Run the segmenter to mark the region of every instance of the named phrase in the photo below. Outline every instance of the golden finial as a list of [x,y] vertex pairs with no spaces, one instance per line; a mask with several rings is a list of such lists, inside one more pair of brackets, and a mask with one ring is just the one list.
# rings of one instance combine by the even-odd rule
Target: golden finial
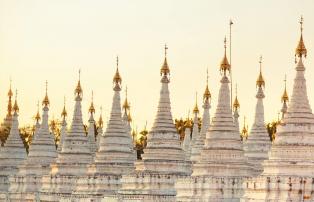
[[188,115],[185,125],[186,128],[192,128],[192,124],[191,120],[189,116],[190,116],[190,109],[188,112]]
[[92,90],[92,93],[91,104],[89,108],[89,112],[92,114],[96,112],[95,111],[93,100],[93,97],[94,95]]
[[239,109],[240,108],[240,104],[237,97],[237,83],[236,86],[236,93],[235,91],[236,95],[233,105],[233,110],[235,111]]
[[8,97],[11,98],[13,95],[12,88],[11,90],[12,84],[12,80],[10,77],[10,88],[8,93]]
[[284,92],[281,98],[281,101],[285,103],[289,101],[288,92],[287,94],[286,85],[287,78],[286,80],[286,76],[285,74],[284,84],[285,82],[285,87]]
[[263,59],[261,55],[260,58],[259,62],[260,66],[260,70],[258,78],[256,82],[256,86],[259,87],[265,87],[265,82],[262,75],[262,69],[261,71],[262,67],[262,59]]
[[64,95],[64,105],[63,110],[61,114],[61,115],[65,120],[65,118],[67,115],[66,106],[65,108],[66,103],[66,99]]
[[37,112],[34,118],[36,121],[36,122],[40,122],[39,121],[41,118],[39,112],[39,101],[38,99],[37,106]]
[[116,66],[117,66],[115,75],[113,79],[113,82],[116,84],[121,84],[122,80],[121,75],[120,77],[118,66],[119,68],[119,59],[117,55],[116,60]]
[[243,128],[241,132],[241,135],[243,139],[248,137],[248,126],[246,124],[246,118],[244,115],[244,123]]
[[165,75],[165,76],[169,74],[170,72],[169,65],[168,67],[167,60],[167,54],[168,46],[165,44],[164,50],[165,54],[164,62],[160,71],[161,75]]
[[303,26],[304,20],[302,15],[299,24],[300,22],[300,28],[301,34],[299,42],[297,47],[295,51],[295,55],[300,58],[303,57],[301,56],[307,57],[307,50],[304,43],[303,38]]
[[197,101],[197,91],[196,93],[196,101],[195,106],[193,110],[194,115],[195,114],[199,113],[199,111]]
[[130,108],[130,106],[127,99],[128,93],[128,89],[126,85],[125,94],[125,100],[123,106],[122,106],[125,111],[129,110]]
[[17,89],[16,91],[15,98],[15,102],[13,108],[14,112],[17,112],[15,113],[19,112],[19,107],[17,103]]
[[43,106],[48,107],[50,103],[49,100],[47,90],[48,92],[47,87],[48,89],[48,83],[46,80],[46,89],[45,93],[46,91],[45,96],[42,102],[42,104]]
[[206,101],[210,99],[211,98],[211,94],[209,90],[208,83],[208,78],[209,78],[208,74],[208,70],[207,68],[207,73],[206,88],[203,96],[203,100]]
[[102,128],[103,126],[102,112],[102,107],[101,105],[100,110],[101,111],[100,116],[98,122],[99,127]]
[[81,73],[81,69],[79,69],[79,78],[78,83],[75,90],[75,94],[79,96],[82,96],[83,91],[81,85],[80,81]]
[[231,72],[230,71],[230,67],[231,67],[227,58],[226,51],[226,41],[227,43],[226,38],[225,36],[224,41],[224,57],[221,62],[220,67],[220,71],[224,73],[225,76],[226,72],[227,71]]

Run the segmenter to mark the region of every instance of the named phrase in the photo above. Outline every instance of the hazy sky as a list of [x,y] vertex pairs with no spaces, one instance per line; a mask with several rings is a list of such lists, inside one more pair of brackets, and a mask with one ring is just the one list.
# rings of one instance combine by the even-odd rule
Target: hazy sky
[[161,0],[157,1],[141,0],[23,0],[0,0],[0,117],[4,117],[6,113],[9,78],[13,79],[12,87],[18,89],[18,99],[20,106],[20,124],[33,123],[32,118],[37,109],[36,104],[38,99],[42,101],[45,91],[45,79],[49,82],[48,92],[51,103],[50,115],[59,118],[63,105],[63,96],[67,98],[66,104],[70,119],[72,119],[74,100],[73,92],[77,82],[79,67],[82,71],[81,80],[84,92],[83,105],[84,122],[87,122],[88,108],[91,98],[91,91],[94,90],[97,119],[99,115],[99,107],[103,105],[105,121],[109,115],[113,95],[112,80],[115,70],[115,56],[120,55],[120,71],[123,81],[123,90],[128,86],[134,125],[141,129],[147,121],[150,128],[156,113],[160,87],[160,70],[164,54],[164,43],[168,44],[168,60],[171,71],[171,80],[170,87],[173,117],[185,117],[195,102],[195,91],[199,92],[199,106],[201,106],[201,96],[204,92],[206,80],[206,68],[209,68],[209,85],[212,96],[212,104],[211,115],[215,112],[220,81],[219,64],[223,55],[223,37],[229,34],[229,19],[233,18],[233,80],[238,83],[238,95],[241,106],[240,117],[242,123],[244,115],[248,117],[250,126],[253,121],[256,100],[255,96],[256,92],[255,83],[259,69],[258,61],[261,53],[264,57],[263,72],[266,84],[264,104],[266,121],[275,119],[281,107],[280,98],[283,92],[283,80],[286,73],[288,78],[287,88],[290,96],[295,73],[294,52],[300,34],[298,21],[302,13],[305,19],[304,28],[304,39],[309,55],[305,62],[308,93],[311,104],[314,105],[314,25],[314,0],[253,0],[221,1],[199,0],[195,1],[179,0]]

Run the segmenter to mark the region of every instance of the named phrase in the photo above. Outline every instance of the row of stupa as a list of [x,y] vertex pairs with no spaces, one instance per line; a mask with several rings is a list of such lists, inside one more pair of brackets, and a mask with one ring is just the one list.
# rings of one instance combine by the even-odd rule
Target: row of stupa
[[[264,123],[264,110],[263,103],[265,82],[262,73],[260,60],[260,71],[256,84],[257,88],[256,99],[255,120],[247,140],[241,141],[238,120],[238,112],[239,104],[237,96],[232,109],[230,105],[229,73],[231,68],[226,55],[226,39],[224,56],[220,66],[221,76],[217,107],[214,115],[210,119],[211,95],[207,84],[203,99],[203,113],[201,130],[198,129],[198,105],[193,110],[194,116],[193,125],[188,118],[184,139],[181,143],[173,121],[168,86],[170,82],[169,76],[170,70],[167,60],[167,47],[165,47],[165,58],[161,70],[161,87],[156,118],[147,138],[147,145],[140,161],[136,159],[126,113],[122,115],[120,95],[122,79],[117,68],[113,81],[114,85],[113,89],[114,93],[110,116],[106,130],[100,137],[99,144],[94,152],[91,145],[95,144],[84,132],[81,107],[82,89],[79,79],[75,92],[75,106],[72,122],[69,130],[64,116],[62,127],[62,134],[59,149],[55,147],[54,138],[49,131],[48,124],[49,101],[47,93],[44,99],[42,122],[36,129],[35,136],[27,155],[19,135],[18,126],[18,105],[15,99],[10,135],[0,153],[0,200],[7,201],[314,201],[314,179],[314,119],[307,96],[303,60],[308,55],[303,40],[303,18],[301,22],[301,37],[295,53],[298,58],[292,96],[288,106],[288,96],[285,88],[283,98],[283,118],[278,127],[275,142],[271,142]],[[93,108],[91,106],[88,133],[93,133],[94,127]]]

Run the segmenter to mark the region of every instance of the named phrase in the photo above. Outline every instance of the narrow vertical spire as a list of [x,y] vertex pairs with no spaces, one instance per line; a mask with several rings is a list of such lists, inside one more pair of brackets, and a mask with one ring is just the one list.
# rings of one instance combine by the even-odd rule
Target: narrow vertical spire
[[164,62],[160,71],[162,78],[166,78],[161,80],[164,82],[168,82],[169,84],[169,79],[166,77],[170,74],[170,70],[169,67],[167,63],[167,53],[168,47],[165,43],[164,52],[165,55]]
[[281,119],[283,119],[285,114],[287,111],[288,107],[287,103],[289,102],[289,98],[286,87],[286,83],[287,79],[286,80],[286,76],[285,74],[284,85],[284,91],[282,96],[281,97],[282,106],[281,110],[282,114]]
[[42,102],[42,105],[46,107],[49,107],[50,102],[48,96],[48,83],[46,79],[46,87],[45,96]]
[[8,93],[8,99],[9,97],[8,104],[8,110],[7,108],[8,112],[7,116],[10,117],[12,116],[12,98],[13,94],[12,89],[12,80],[10,77],[10,87]]
[[14,114],[17,114],[19,111],[19,107],[17,103],[17,93],[18,95],[17,90],[16,88],[15,100],[13,108]]
[[89,108],[89,112],[92,116],[95,112],[95,109],[93,101],[93,97],[94,97],[93,91],[92,90],[91,103]]
[[64,106],[62,111],[61,116],[63,119],[64,122],[67,116],[66,105],[66,98],[64,95]]
[[36,122],[36,124],[38,124],[41,118],[40,116],[39,109],[39,101],[38,99],[37,106],[37,112],[34,118]]
[[204,103],[208,101],[208,103],[211,98],[211,94],[209,90],[208,83],[208,77],[209,79],[208,72],[208,68],[207,70],[206,85],[205,91],[203,97],[203,101]]
[[300,59],[304,56],[306,59],[307,55],[307,50],[304,43],[303,38],[303,26],[304,20],[302,15],[299,22],[300,24],[300,39],[298,43],[298,45],[295,51],[295,56],[300,58]]
[[238,100],[237,93],[237,85],[236,83],[235,95],[235,99],[233,103],[233,109],[234,111],[238,111],[240,107],[240,104]]
[[226,53],[226,49],[227,47],[226,43],[227,41],[225,36],[224,41],[224,56],[221,62],[220,67],[220,71],[223,72],[223,73],[225,76],[227,71],[230,72],[230,69],[231,67],[228,60]]
[[82,98],[83,92],[81,85],[81,79],[80,81],[81,77],[81,69],[79,69],[79,77],[77,85],[75,89],[75,95],[78,99],[79,97],[81,101]]
[[119,59],[117,55],[116,62],[116,72],[113,79],[114,86],[114,90],[116,91],[120,91],[121,89],[122,78],[121,77],[119,71]]
[[197,101],[197,93],[196,91],[195,101],[195,105],[193,111],[194,114],[198,114],[199,112]]
[[256,86],[262,88],[260,87],[265,87],[265,83],[264,79],[262,75],[262,59],[263,59],[261,55],[260,57],[259,62],[260,66],[259,64],[259,69],[260,69],[258,78],[256,82]]

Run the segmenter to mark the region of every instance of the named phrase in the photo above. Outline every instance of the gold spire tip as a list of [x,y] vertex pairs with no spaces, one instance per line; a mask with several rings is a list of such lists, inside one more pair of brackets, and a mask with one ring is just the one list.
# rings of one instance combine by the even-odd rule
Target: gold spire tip
[[121,84],[122,80],[122,79],[119,72],[119,59],[117,55],[116,62],[116,66],[117,64],[116,71],[116,72],[114,76],[113,81],[115,84]]
[[307,50],[304,43],[303,38],[303,27],[304,19],[302,15],[299,22],[300,24],[300,30],[301,34],[300,39],[298,43],[298,45],[295,51],[295,56],[298,56],[300,59],[303,55],[306,59],[307,55]]
[[42,105],[48,107],[50,103],[48,96],[48,82],[46,79],[45,86],[46,84],[45,91],[45,96],[42,102]]
[[83,92],[80,81],[81,77],[81,69],[79,69],[79,79],[77,85],[75,89],[75,94],[79,96],[81,96]]
[[227,41],[225,36],[224,41],[224,56],[221,62],[220,67],[220,71],[224,73],[225,76],[226,72],[227,71],[231,72],[230,71],[230,67],[231,67],[227,58],[226,51],[227,46],[226,43]]
[[164,61],[164,62],[160,71],[160,74],[165,76],[169,74],[170,72],[169,65],[168,67],[167,60],[167,52],[168,48],[167,44],[165,44],[164,51],[165,56]]
[[19,107],[17,103],[17,93],[18,95],[17,90],[16,88],[15,101],[13,108],[14,112],[18,112],[19,111]]
[[263,57],[261,56],[260,55],[259,64],[260,64],[259,66],[260,70],[258,78],[256,82],[256,86],[259,87],[265,87],[265,83],[264,79],[262,75],[262,61]]
[[92,114],[95,113],[95,109],[93,101],[93,96],[94,98],[93,90],[92,93],[91,104],[89,108],[89,112]]
[[285,74],[284,84],[285,82],[284,92],[281,98],[281,101],[284,103],[288,102],[289,100],[288,94],[286,88],[286,84],[287,78],[286,80],[286,76]]
[[199,113],[199,111],[197,101],[197,91],[196,93],[195,102],[195,106],[193,110],[194,115],[195,114]]
[[239,109],[240,108],[240,104],[237,97],[237,83],[236,86],[236,92],[235,101],[234,99],[233,107],[234,111]]

